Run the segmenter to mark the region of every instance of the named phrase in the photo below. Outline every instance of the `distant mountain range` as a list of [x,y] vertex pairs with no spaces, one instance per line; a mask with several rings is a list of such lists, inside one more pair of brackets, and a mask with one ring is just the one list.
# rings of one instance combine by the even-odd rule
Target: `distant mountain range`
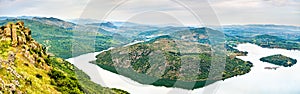
[[[67,21],[52,17],[48,18],[44,17],[21,16],[19,17],[1,17],[0,24],[4,24],[11,21],[15,22],[22,19],[26,23],[28,23],[28,27],[32,28],[33,31],[39,31],[34,33],[33,32],[33,37],[42,44],[47,44],[43,41],[51,40],[48,45],[62,45],[60,46],[54,46],[50,47],[49,51],[61,57],[67,58],[72,56],[70,52],[72,46],[66,43],[71,43],[73,38],[72,36],[77,34],[78,35],[88,33],[94,37],[86,37],[79,39],[75,39],[79,41],[82,39],[95,40],[99,42],[90,42],[84,45],[79,45],[78,47],[87,49],[84,51],[79,51],[78,53],[72,54],[75,56],[84,53],[94,51],[100,51],[114,45],[120,45],[132,42],[138,40],[146,40],[160,36],[170,34],[177,31],[181,31],[193,29],[196,29],[196,27],[183,27],[165,26],[161,26],[147,25],[128,22],[114,22],[103,21],[91,19],[75,19]],[[253,42],[255,36],[266,35],[275,36],[284,40],[286,44],[298,45],[299,40],[300,34],[299,27],[295,26],[279,25],[257,25],[254,24],[250,25],[233,25],[223,26],[223,28],[214,27],[213,29],[221,31],[225,34],[227,40],[238,40],[241,42]],[[281,43],[271,46],[284,48],[287,46],[277,46]],[[90,45],[90,47],[86,47],[86,45]],[[287,49],[295,49],[290,47]],[[76,24],[78,23],[85,23],[83,24]],[[275,43],[273,42],[267,42],[270,43]],[[79,33],[84,32],[86,33]]]
[[107,23],[95,23],[85,24],[88,25],[92,25],[96,26],[105,27],[117,29],[118,27],[114,25],[114,24],[110,22],[105,22]]
[[300,37],[300,28],[299,26],[295,26],[279,25],[273,25],[269,24],[271,25],[235,25],[223,26],[223,28],[219,28],[216,30],[223,30],[225,34],[236,36],[253,37],[257,35],[267,34],[270,35],[277,36],[282,38],[291,39],[296,39]]

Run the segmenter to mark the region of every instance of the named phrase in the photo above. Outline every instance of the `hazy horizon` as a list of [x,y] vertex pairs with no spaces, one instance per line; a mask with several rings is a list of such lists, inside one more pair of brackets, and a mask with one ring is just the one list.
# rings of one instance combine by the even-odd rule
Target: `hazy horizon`
[[[195,3],[192,5],[188,5],[176,0],[162,0],[158,1],[154,0],[66,0],[62,1],[58,0],[0,0],[0,16],[16,17],[17,16],[28,16],[51,17],[57,18],[65,20],[81,18],[86,19],[96,19],[98,20],[130,22],[142,24],[152,24],[156,25],[165,24],[169,24],[189,26],[214,25],[218,24],[223,25],[238,25],[261,24],[287,25],[296,26],[300,26],[300,0],[226,0],[186,0],[190,3]],[[202,16],[197,18],[194,13],[194,11],[201,13]],[[209,20],[213,20],[216,22],[211,24]],[[208,20],[206,22],[202,20]]]

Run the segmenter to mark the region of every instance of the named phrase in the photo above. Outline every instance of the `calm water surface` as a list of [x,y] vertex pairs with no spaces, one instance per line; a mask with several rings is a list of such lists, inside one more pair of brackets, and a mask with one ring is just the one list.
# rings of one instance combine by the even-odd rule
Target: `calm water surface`
[[[252,62],[254,65],[249,73],[244,75],[231,78],[227,79],[224,81],[220,81],[209,86],[193,90],[187,90],[176,88],[172,88],[160,87],[149,85],[143,85],[136,82],[128,78],[105,70],[93,64],[89,63],[89,61],[96,60],[95,56],[102,52],[91,53],[68,59],[67,60],[83,71],[89,75],[92,81],[106,87],[117,88],[125,90],[133,94],[203,94],[203,91],[216,86],[214,93],[217,94],[300,94],[300,63],[299,65],[300,57],[300,51],[279,49],[275,49],[263,48],[253,44],[248,43],[238,45],[237,49],[243,51],[247,51],[249,55],[237,57],[243,60]],[[263,67],[279,67],[272,64],[261,62],[259,59],[266,56],[273,55],[275,54],[282,54],[292,58],[297,59],[298,63],[291,67],[280,67],[276,70],[267,70]]]

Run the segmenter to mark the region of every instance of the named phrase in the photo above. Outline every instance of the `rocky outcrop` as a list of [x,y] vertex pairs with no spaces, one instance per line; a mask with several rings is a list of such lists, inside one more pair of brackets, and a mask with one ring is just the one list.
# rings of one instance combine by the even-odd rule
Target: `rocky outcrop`
[[[44,48],[38,43],[32,39],[30,29],[29,29],[24,26],[24,22],[18,21],[20,22],[14,23],[8,23],[7,25],[0,27],[0,42],[5,43],[6,43],[5,46],[9,47],[4,49],[8,50],[5,52],[8,54],[0,54],[0,69],[2,69],[7,70],[4,72],[7,72],[13,80],[8,80],[6,77],[5,81],[0,75],[0,94],[4,93],[15,94],[19,94],[23,93],[17,88],[21,86],[19,80],[23,80],[27,78],[26,76],[22,76],[17,70],[18,63],[17,65],[16,62],[24,62],[20,60],[28,61],[32,64],[37,68],[45,69],[45,70],[49,69],[49,67],[46,63],[44,59],[48,57],[47,53],[45,52],[45,48]],[[19,59],[19,61],[16,61],[16,58],[20,58]],[[0,48],[3,49],[5,48]]]
[[56,57],[50,57],[46,52],[46,48],[37,42],[31,37],[31,33],[30,29],[25,27],[23,22],[19,22],[15,23],[9,23],[6,25],[0,27],[0,94],[85,94],[83,93],[92,94],[96,94],[100,92],[108,92],[102,94],[111,94],[121,92],[121,94],[128,94],[123,91],[101,87],[96,84],[91,82],[85,75],[84,73],[78,70],[78,71],[81,76],[79,78],[74,71],[78,69],[68,62],[60,58]]
[[1,40],[10,40],[13,47],[23,47],[25,51],[33,51],[40,56],[47,56],[46,52],[44,51],[45,49],[44,47],[32,39],[31,35],[31,31],[30,29],[25,27],[24,24],[24,22],[20,21],[19,20],[16,24],[10,23],[9,22],[6,26],[2,26],[0,30],[0,35]]
[[20,21],[15,24],[11,23],[9,23],[5,26],[2,26],[0,30],[1,41],[2,40],[11,40],[12,42],[12,46],[15,47],[19,45],[21,45],[25,44],[29,41],[32,41],[31,33],[30,29],[24,27],[24,22],[23,22]]
[[10,38],[11,36],[11,24],[8,24],[2,28],[4,28],[4,33],[7,38]]

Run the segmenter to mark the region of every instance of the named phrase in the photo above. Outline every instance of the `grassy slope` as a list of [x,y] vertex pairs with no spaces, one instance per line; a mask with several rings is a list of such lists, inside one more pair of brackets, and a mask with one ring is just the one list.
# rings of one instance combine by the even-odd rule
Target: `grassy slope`
[[[37,43],[28,35],[26,39],[27,42],[24,44],[18,44],[18,46],[12,46],[12,41],[10,37],[6,37],[1,30],[0,38],[2,38],[0,45],[0,62],[1,60],[0,74],[1,82],[5,82],[0,84],[0,91],[4,93],[15,92],[20,92],[32,94],[60,94],[58,93],[67,94],[80,94],[84,93],[95,94],[110,94],[114,93],[121,94],[125,94],[128,92],[117,89],[112,89],[103,87],[90,81],[89,77],[84,73],[68,62],[60,58],[56,57],[52,57],[45,54],[45,49],[41,45]],[[19,28],[17,32],[23,32],[24,28]],[[8,85],[13,85],[11,86],[16,88],[12,88],[8,87]],[[0,29],[5,28],[4,26]]]

